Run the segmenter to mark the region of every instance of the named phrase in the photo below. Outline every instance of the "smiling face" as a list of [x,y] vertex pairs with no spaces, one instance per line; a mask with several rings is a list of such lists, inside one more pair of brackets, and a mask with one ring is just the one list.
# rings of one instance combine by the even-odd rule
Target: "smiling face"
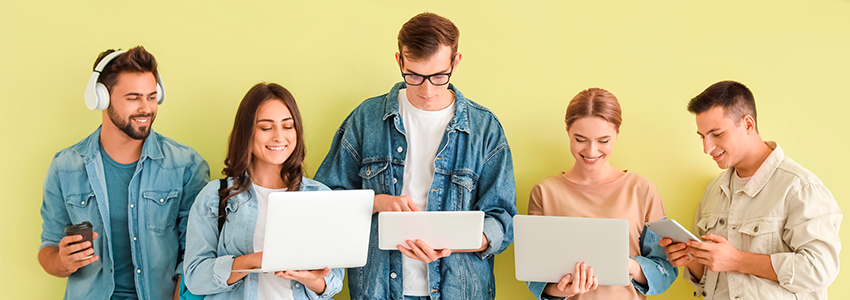
[[156,80],[153,74],[149,72],[139,73],[124,72],[118,75],[116,83],[112,88],[110,92],[110,102],[106,112],[111,123],[132,139],[139,140],[145,139],[150,133],[152,124],[155,119],[158,108],[156,84]]
[[740,163],[747,154],[746,152],[748,141],[747,135],[749,130],[755,131],[755,122],[748,114],[741,120],[734,120],[727,116],[725,109],[720,106],[714,106],[708,110],[696,115],[697,133],[703,141],[704,153],[709,154],[721,169],[727,169]]
[[608,160],[613,152],[618,135],[617,129],[614,124],[599,117],[585,117],[575,120],[567,129],[570,140],[570,150],[576,161],[574,168],[578,167],[589,171],[600,170],[604,167],[609,165]]
[[270,99],[265,101],[258,107],[252,142],[252,158],[251,163],[256,170],[259,167],[271,167],[280,168],[293,152],[297,144],[297,135],[293,119],[289,109],[280,99]]
[[[420,59],[412,59],[396,53],[396,59],[403,74],[413,74],[425,76],[437,74],[445,74],[453,72],[456,68],[460,61],[461,55],[457,54],[454,60],[454,69],[452,66],[452,51],[450,47],[445,45],[440,45],[435,53],[428,58]],[[453,94],[448,90],[448,84],[439,86],[432,84],[429,80],[425,80],[422,84],[417,86],[407,84],[407,98],[413,106],[419,109],[429,111],[435,111],[443,109],[449,106],[452,102],[454,98]],[[405,45],[403,52],[407,49]]]

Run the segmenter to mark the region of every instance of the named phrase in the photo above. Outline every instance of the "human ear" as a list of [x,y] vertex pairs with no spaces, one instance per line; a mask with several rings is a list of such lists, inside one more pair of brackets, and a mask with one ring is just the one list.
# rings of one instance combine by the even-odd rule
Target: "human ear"
[[400,53],[396,52],[395,54],[395,58],[400,69],[404,68],[403,67],[403,63],[400,56]]
[[742,122],[743,120],[745,126],[745,130],[748,132],[755,131],[756,124],[755,123],[755,119],[750,115],[744,115]]
[[454,58],[454,64],[453,68],[456,70],[458,67],[460,63],[462,56],[462,54],[457,52]]

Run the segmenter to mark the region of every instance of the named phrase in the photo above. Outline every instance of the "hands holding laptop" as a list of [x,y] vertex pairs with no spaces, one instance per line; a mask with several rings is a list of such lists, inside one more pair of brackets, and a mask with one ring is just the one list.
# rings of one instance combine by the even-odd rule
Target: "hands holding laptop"
[[558,297],[572,297],[576,295],[582,294],[598,289],[598,280],[593,274],[593,269],[584,262],[580,263],[576,262],[574,273],[569,273],[562,277],[558,283],[550,283],[546,285],[543,292],[549,296]]
[[[431,262],[443,257],[447,257],[454,252],[478,252],[486,250],[490,245],[482,231],[481,238],[482,238],[481,247],[474,249],[435,249],[421,239],[411,240],[409,239],[404,242],[407,244],[399,244],[395,247],[407,257],[427,263]],[[418,212],[420,210],[411,198],[407,195],[395,196],[384,194],[379,194],[374,197],[373,213],[388,212]]]
[[273,274],[279,277],[285,279],[297,281],[303,284],[318,294],[322,294],[326,288],[326,284],[324,277],[330,275],[331,269],[329,268],[318,270],[296,270],[278,271]]
[[425,242],[417,239],[416,241],[409,240],[405,241],[410,248],[405,248],[402,244],[397,245],[398,250],[403,254],[412,259],[415,259],[427,263],[431,262],[443,257],[448,257],[453,252],[463,253],[464,252],[477,252],[484,251],[489,245],[485,235],[482,232],[482,240],[481,247],[477,249],[462,249],[458,250],[444,249],[433,249]]
[[[330,274],[331,268],[325,268],[317,270],[296,270],[278,271],[273,274],[279,277],[285,279],[298,281],[318,294],[322,294],[327,286],[323,278]],[[234,259],[232,266],[232,270],[247,270],[261,268],[263,259],[263,251],[239,256]],[[232,284],[243,278],[249,274],[244,272],[232,272],[226,283]]]

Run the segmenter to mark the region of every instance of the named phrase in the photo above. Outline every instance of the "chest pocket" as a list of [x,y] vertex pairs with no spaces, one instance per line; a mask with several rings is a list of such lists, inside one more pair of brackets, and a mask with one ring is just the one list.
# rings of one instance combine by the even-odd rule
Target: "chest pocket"
[[375,191],[375,194],[389,194],[388,184],[388,180],[391,180],[388,169],[389,165],[389,161],[375,161],[377,162],[364,163],[361,167],[359,175],[362,179],[362,184],[364,189],[371,189]]
[[778,238],[779,228],[783,225],[778,221],[774,221],[769,218],[745,222],[737,231],[741,234],[742,250],[744,251],[763,254],[772,254],[777,252],[777,245],[775,245]]
[[147,228],[155,232],[164,232],[174,227],[179,209],[179,196],[180,192],[177,189],[172,191],[146,191],[142,193],[143,197],[146,218]]
[[471,209],[473,194],[476,184],[475,178],[472,173],[462,172],[458,172],[451,175],[451,180],[453,184],[453,187],[456,191],[453,196],[458,198],[454,202],[456,205],[455,210],[465,211]]
[[[238,245],[243,245],[239,241],[248,238],[253,239],[253,234],[246,234],[246,229],[248,226],[244,217],[242,217],[239,208],[241,206],[235,195],[229,199],[225,208],[226,219],[219,235],[219,245],[228,253],[243,253],[247,254],[247,249],[243,249]],[[212,215],[219,215],[218,207],[212,208],[211,206]],[[215,219],[216,223],[219,221]]]
[[699,228],[700,232],[696,235],[700,236],[705,235],[711,233],[715,233],[715,229],[718,224],[718,217],[710,216],[702,218],[697,224],[698,229]]
[[91,223],[94,231],[100,232],[103,226],[102,218],[97,205],[94,193],[88,193],[84,194],[80,194],[70,195],[66,197],[66,206],[68,210],[69,216],[73,224],[78,224],[84,221],[87,221]]

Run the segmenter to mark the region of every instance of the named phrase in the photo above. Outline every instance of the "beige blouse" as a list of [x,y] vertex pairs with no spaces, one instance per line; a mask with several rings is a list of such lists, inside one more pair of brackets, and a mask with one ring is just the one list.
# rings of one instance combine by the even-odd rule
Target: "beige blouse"
[[[598,185],[581,185],[568,180],[564,173],[546,178],[534,186],[531,192],[528,209],[528,215],[609,218],[625,219],[629,221],[629,256],[640,256],[639,238],[644,228],[644,222],[655,221],[667,217],[659,194],[653,183],[646,178],[636,173],[625,171],[623,176],[614,181]],[[569,299],[645,299],[645,296],[640,293],[632,286],[599,286],[597,290],[581,295]]]

